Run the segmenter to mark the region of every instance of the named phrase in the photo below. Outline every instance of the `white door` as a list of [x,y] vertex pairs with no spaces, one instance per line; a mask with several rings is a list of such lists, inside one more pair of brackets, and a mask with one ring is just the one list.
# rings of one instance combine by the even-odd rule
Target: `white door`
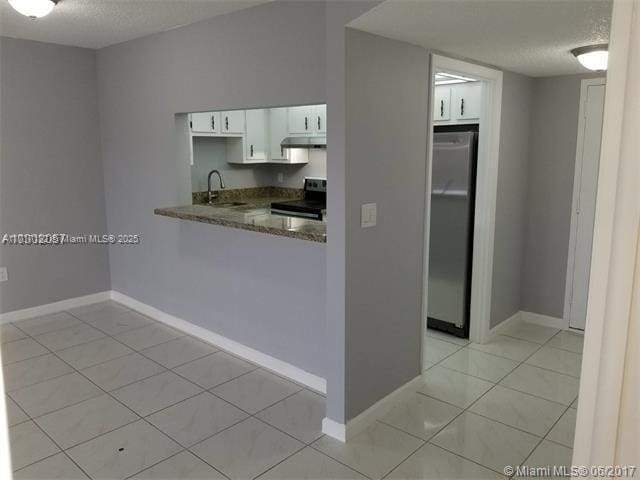
[[221,131],[224,133],[240,134],[245,132],[245,110],[237,110],[235,111],[229,111],[221,112]]
[[289,121],[289,134],[307,134],[311,133],[312,126],[311,123],[311,113],[312,109],[308,106],[303,106],[299,107],[288,107]]
[[326,135],[326,105],[318,105],[313,108],[313,121],[314,133],[322,135]]
[[573,206],[567,282],[566,317],[571,328],[585,330],[586,314],[589,284],[596,197],[602,130],[605,92],[604,80],[583,80],[581,96],[581,114],[579,120],[579,127],[574,184]]
[[270,138],[270,160],[272,161],[283,162],[287,160],[286,150],[281,145],[282,140],[288,136],[288,129],[287,108],[284,107],[270,109],[269,116]]
[[246,110],[246,158],[247,162],[267,161],[267,120],[266,115],[267,113],[265,109],[256,109],[252,110]]
[[468,120],[479,119],[480,117],[482,86],[481,82],[473,82],[471,83],[457,84],[453,90],[456,101],[454,107],[454,115],[457,120]]
[[433,121],[446,121],[450,120],[450,111],[451,91],[451,87],[441,86],[436,86],[434,91],[433,112]]
[[201,113],[194,113],[190,114],[190,123],[191,131],[195,133],[219,133],[219,112],[203,112]]

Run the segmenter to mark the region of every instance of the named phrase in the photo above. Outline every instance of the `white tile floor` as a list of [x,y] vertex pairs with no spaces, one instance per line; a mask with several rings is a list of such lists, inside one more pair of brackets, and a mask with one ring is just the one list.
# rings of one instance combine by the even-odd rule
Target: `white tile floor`
[[206,343],[169,328],[111,301],[56,314],[0,326],[14,479],[254,479],[341,479],[502,478],[504,465],[544,465],[570,462],[583,338],[570,333],[533,325],[514,327],[485,346],[430,331],[426,337],[427,357],[423,379],[416,391],[406,391],[394,407],[374,424],[345,445],[321,434],[321,421],[324,416],[324,397]]

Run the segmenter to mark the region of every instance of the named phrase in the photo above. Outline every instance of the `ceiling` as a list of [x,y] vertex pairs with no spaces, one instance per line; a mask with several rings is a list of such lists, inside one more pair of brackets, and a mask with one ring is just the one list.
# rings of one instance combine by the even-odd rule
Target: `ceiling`
[[574,47],[608,42],[612,4],[611,0],[387,0],[352,22],[350,26],[357,29],[422,46],[426,48],[473,60],[530,76],[538,77],[589,72],[578,63],[570,52]]
[[270,0],[61,0],[52,13],[45,17],[34,20],[17,13],[5,0],[0,0],[0,35],[11,37],[96,49],[196,22],[247,8]]

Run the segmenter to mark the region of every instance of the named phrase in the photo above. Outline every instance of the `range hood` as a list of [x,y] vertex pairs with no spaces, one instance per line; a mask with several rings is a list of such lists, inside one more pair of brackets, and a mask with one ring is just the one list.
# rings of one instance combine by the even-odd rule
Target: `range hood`
[[305,149],[322,148],[326,148],[326,137],[288,137],[283,139],[281,143],[281,147],[286,148],[301,148]]

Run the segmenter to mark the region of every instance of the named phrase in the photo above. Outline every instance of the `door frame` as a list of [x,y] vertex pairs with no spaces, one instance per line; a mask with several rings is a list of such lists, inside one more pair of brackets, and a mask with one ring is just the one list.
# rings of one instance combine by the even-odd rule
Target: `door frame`
[[[490,336],[490,324],[497,187],[502,99],[503,74],[501,71],[432,53],[430,59],[428,132],[433,132],[434,124],[433,118],[434,72],[438,70],[467,75],[482,81],[482,102],[478,148],[473,244],[470,319],[469,341],[486,344]],[[425,201],[422,319],[422,359],[425,360],[424,333],[427,327],[428,289],[431,176],[433,149],[433,134],[429,133],[427,145],[426,192]]]
[[[582,167],[583,167],[583,155],[584,133],[586,125],[586,105],[588,90],[588,86],[593,86],[606,85],[606,77],[583,79],[581,83],[576,152],[573,182],[572,205],[569,244],[565,288],[565,294],[563,316],[563,329],[570,329],[571,294],[574,281],[574,277],[571,272],[573,271],[575,264],[577,226],[578,226],[576,213],[580,191]],[[584,330],[576,329],[572,329],[577,332],[581,332]]]

